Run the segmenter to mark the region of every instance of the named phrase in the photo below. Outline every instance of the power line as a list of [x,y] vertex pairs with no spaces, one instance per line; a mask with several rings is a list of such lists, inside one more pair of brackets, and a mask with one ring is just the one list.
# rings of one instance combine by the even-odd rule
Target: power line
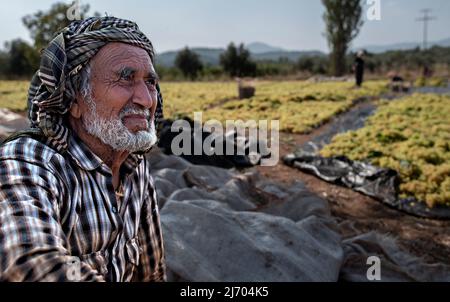
[[427,45],[428,27],[428,22],[432,20],[436,20],[436,17],[429,16],[429,14],[431,11],[431,9],[422,9],[421,12],[425,15],[421,18],[416,19],[416,21],[422,22],[424,23],[423,32],[423,50],[425,50],[427,49]]

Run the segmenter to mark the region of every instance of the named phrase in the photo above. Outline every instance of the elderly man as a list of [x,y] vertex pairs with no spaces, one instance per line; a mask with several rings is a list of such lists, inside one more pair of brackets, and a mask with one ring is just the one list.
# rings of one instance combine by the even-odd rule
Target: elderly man
[[40,68],[30,85],[28,102],[31,129],[9,139],[0,149],[0,281],[165,281],[164,249],[155,190],[144,154],[156,143],[155,124],[162,116],[162,99],[159,93],[158,80],[152,61],[154,54],[152,44],[133,22],[112,17],[102,17],[74,22],[58,34],[43,52]]

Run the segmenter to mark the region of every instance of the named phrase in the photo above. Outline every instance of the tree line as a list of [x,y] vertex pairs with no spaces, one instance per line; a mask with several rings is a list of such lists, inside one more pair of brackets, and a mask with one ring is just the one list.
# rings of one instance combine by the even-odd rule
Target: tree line
[[[281,58],[276,61],[253,61],[249,53],[241,44],[238,48],[231,42],[225,52],[220,56],[220,66],[214,66],[203,63],[198,55],[187,47],[178,53],[174,67],[157,66],[158,73],[164,80],[213,80],[237,77],[295,77],[306,78],[313,75],[322,75],[326,76],[335,75],[332,56],[321,55],[300,57],[296,63],[285,58]],[[365,52],[365,64],[367,72],[376,76],[384,76],[391,72],[401,74],[406,71],[415,75],[420,74],[426,65],[429,69],[444,69],[450,72],[450,47],[435,46],[424,51],[418,47],[413,49],[405,50],[393,50],[380,53]],[[348,52],[344,57],[339,75],[350,74],[356,56],[356,52]]]
[[[220,66],[215,66],[205,64],[194,51],[186,47],[177,54],[174,67],[156,66],[158,72],[164,80],[212,80],[242,77],[306,76],[316,74],[340,76],[351,72],[351,68],[355,54],[349,51],[350,43],[357,35],[363,23],[361,19],[362,9],[361,0],[322,0],[325,10],[323,17],[326,27],[325,35],[331,51],[328,56],[321,55],[310,57],[301,57],[296,63],[286,58],[280,58],[276,61],[254,61],[249,51],[243,44],[237,45],[230,43],[220,57]],[[29,30],[33,43],[31,44],[21,39],[16,39],[5,43],[4,49],[0,51],[0,79],[29,79],[39,66],[40,58],[40,52],[51,40],[57,32],[69,24],[66,13],[70,5],[63,3],[56,3],[47,11],[39,11],[34,14],[23,17],[22,22]],[[368,71],[377,74],[383,74],[391,70],[418,70],[426,66],[440,65],[450,70],[450,48],[436,46],[424,51],[418,48],[409,50],[388,51],[380,54],[366,54],[366,66]],[[84,5],[80,7],[81,18],[85,18],[89,10],[89,5]]]

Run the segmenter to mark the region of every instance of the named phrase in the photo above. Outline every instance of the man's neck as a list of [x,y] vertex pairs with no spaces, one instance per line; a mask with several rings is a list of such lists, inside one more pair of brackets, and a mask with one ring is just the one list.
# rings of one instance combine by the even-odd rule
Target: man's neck
[[76,122],[71,119],[70,122],[72,129],[89,149],[95,154],[111,169],[113,177],[113,184],[115,189],[119,188],[120,180],[120,168],[123,163],[127,158],[129,156],[129,152],[125,151],[115,151],[112,147],[105,144],[99,139],[91,135],[82,127],[81,123]]

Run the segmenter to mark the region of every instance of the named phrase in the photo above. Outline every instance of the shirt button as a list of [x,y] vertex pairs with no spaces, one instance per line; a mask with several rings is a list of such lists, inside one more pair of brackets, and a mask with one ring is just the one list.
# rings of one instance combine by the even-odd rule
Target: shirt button
[[113,207],[112,210],[114,214],[118,214],[116,213],[118,212],[116,207]]

